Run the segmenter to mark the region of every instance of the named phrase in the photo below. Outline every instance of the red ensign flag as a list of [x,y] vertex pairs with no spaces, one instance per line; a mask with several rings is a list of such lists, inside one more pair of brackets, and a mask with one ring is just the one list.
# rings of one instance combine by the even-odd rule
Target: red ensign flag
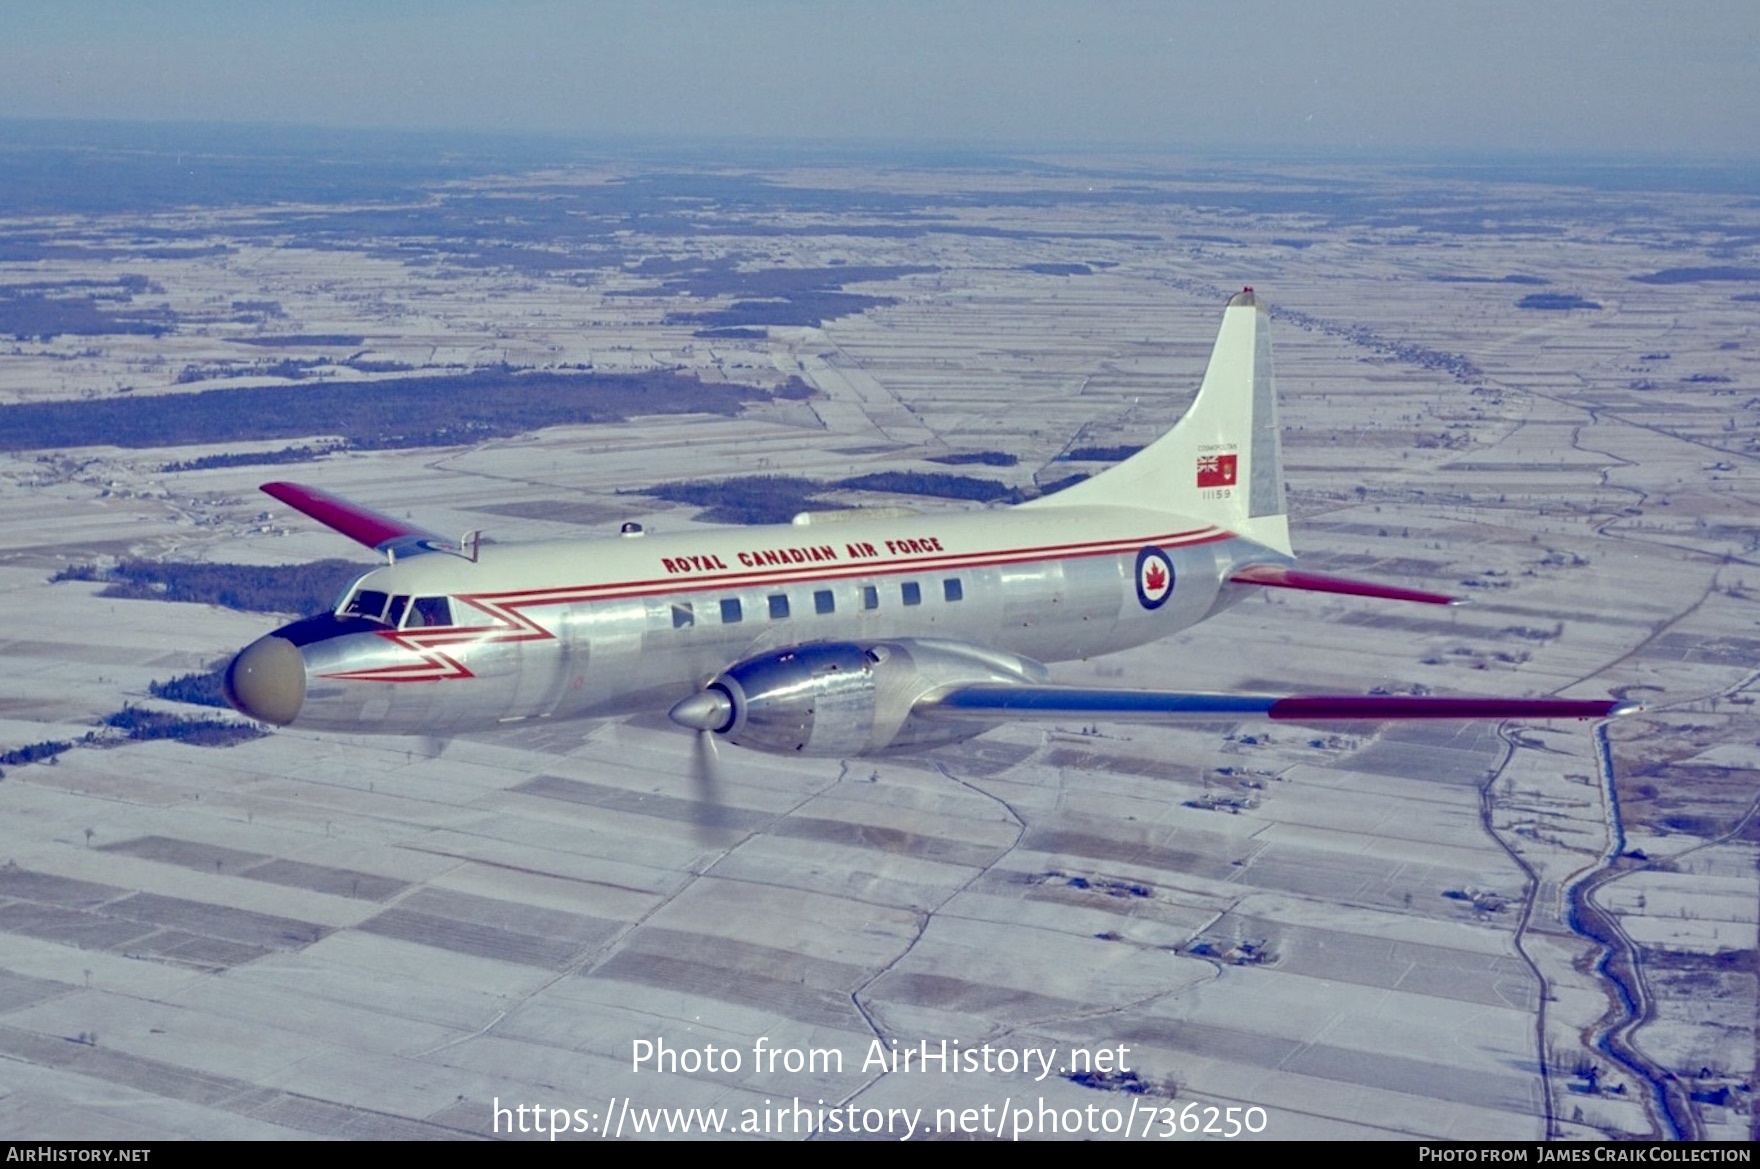
[[1236,453],[1210,456],[1199,456],[1197,463],[1196,486],[1200,488],[1227,487],[1236,484],[1237,457]]

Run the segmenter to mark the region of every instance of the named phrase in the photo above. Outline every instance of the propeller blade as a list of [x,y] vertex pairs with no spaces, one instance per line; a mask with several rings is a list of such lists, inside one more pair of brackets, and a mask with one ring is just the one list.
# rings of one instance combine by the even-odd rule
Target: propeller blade
[[721,797],[720,761],[712,729],[702,729],[695,734],[692,755],[692,784],[695,801],[693,819],[699,839],[706,843],[718,843],[723,828],[727,827],[730,819]]

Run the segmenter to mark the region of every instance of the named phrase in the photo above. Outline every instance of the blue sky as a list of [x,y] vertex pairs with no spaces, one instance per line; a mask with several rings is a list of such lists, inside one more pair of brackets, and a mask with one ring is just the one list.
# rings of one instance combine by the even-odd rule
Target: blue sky
[[0,50],[0,114],[11,117],[225,121],[604,136],[850,140],[959,144],[1405,152],[1522,152],[1753,159],[1760,155],[1760,6],[1735,1],[1666,3],[1565,0],[1426,3],[1211,0],[1201,3],[847,2],[661,0],[651,3],[448,2],[168,3],[21,0],[9,5]]

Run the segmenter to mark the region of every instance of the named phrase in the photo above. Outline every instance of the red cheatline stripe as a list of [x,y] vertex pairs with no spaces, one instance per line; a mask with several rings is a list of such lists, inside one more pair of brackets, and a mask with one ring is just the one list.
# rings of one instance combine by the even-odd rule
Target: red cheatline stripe
[[1162,546],[1194,544],[1229,538],[1230,533],[1207,529],[1195,532],[1177,533],[1141,539],[988,551],[909,560],[892,559],[859,561],[840,560],[831,568],[820,567],[828,562],[812,562],[778,571],[777,566],[706,574],[679,574],[650,579],[473,595],[505,604],[509,598],[532,599],[563,593],[573,596],[606,590],[647,589],[652,585],[669,592],[682,583],[707,588],[756,585],[855,575],[888,575],[976,567],[1042,559],[1105,555],[1137,550],[1148,543]]
[[868,576],[892,576],[990,567],[1049,559],[1072,559],[1134,552],[1145,546],[1189,546],[1233,538],[1232,533],[1209,528],[1198,532],[1170,534],[1142,539],[975,553],[910,561],[841,561],[834,567],[808,563],[787,571],[763,570],[669,577],[501,593],[461,594],[461,599],[512,609],[538,605],[561,604],[577,600],[616,599],[657,594],[701,592],[779,584],[807,583]]

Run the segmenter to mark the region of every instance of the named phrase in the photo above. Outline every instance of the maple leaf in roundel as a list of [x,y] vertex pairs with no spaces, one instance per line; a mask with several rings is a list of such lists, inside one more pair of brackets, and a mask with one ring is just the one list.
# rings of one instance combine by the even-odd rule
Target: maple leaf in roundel
[[1152,562],[1147,568],[1144,580],[1146,591],[1153,593],[1159,593],[1167,583],[1167,575],[1159,563]]

